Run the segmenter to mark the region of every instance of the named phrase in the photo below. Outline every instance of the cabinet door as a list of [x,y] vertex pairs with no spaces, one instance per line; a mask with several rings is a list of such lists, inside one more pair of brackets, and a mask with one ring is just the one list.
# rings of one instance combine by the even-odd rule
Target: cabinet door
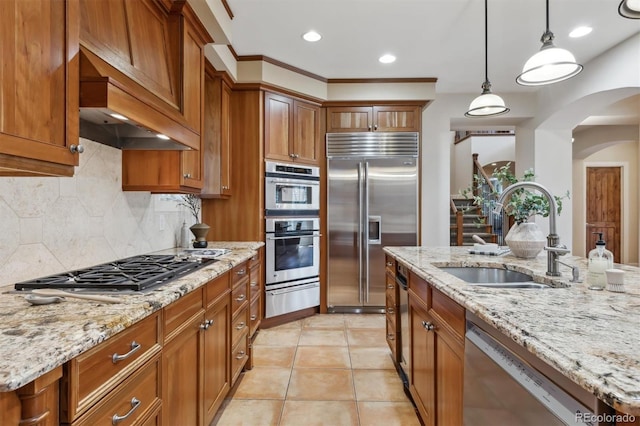
[[373,111],[372,107],[329,107],[327,110],[327,133],[342,132],[366,132],[372,130],[373,116]]
[[420,107],[406,106],[375,106],[373,109],[373,130],[387,132],[419,132],[421,125],[421,111]]
[[294,161],[302,163],[317,165],[319,160],[321,141],[319,129],[320,125],[320,107],[315,105],[299,101],[294,101],[294,114],[293,118],[294,130],[293,142],[291,152],[293,155]]
[[231,194],[231,143],[230,112],[231,90],[225,81],[216,72],[212,67],[207,66],[207,71],[205,79],[205,91],[204,95],[205,101],[203,139],[204,174],[201,198],[228,198]]
[[204,322],[201,315],[192,319],[163,349],[162,365],[163,365],[162,383],[163,425],[170,426],[181,424],[188,425],[202,425],[199,387],[200,383],[201,340],[200,325]]
[[204,333],[204,343],[203,360],[204,366],[202,379],[204,384],[203,394],[204,412],[204,425],[210,424],[228,391],[230,387],[230,329],[229,325],[230,311],[230,300],[228,296],[224,296],[205,312],[205,320],[212,321]]
[[293,99],[267,92],[266,91],[265,96],[264,126],[265,130],[264,138],[265,148],[265,158],[280,161],[292,161],[291,145],[293,137],[292,133],[293,129],[291,120],[293,116]]
[[437,361],[436,366],[436,392],[437,396],[436,409],[436,414],[437,424],[444,426],[458,424],[463,424],[463,388],[464,382],[463,378],[464,350],[463,346],[458,339],[446,330],[440,327],[436,327],[435,331],[436,339],[436,347],[435,356]]
[[435,419],[434,413],[436,393],[435,384],[436,377],[435,364],[435,332],[428,330],[428,324],[432,324],[431,318],[421,304],[409,296],[410,335],[410,391],[423,421],[426,426],[433,426]]
[[0,4],[0,27],[2,31],[0,46],[2,53],[2,68],[0,82],[0,176],[21,175],[43,175],[73,176],[73,166],[78,164],[78,155],[71,152],[69,146],[78,143],[78,86],[79,82],[78,59],[78,16],[77,3],[73,1],[3,0]]

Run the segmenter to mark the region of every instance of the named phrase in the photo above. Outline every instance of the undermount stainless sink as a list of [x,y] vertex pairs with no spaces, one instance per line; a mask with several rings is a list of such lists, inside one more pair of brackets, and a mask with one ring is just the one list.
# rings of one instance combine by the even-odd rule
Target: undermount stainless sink
[[532,276],[519,272],[505,269],[488,267],[439,267],[439,269],[456,277],[472,285],[476,285],[494,288],[527,288],[540,289],[553,288],[548,285],[534,282]]

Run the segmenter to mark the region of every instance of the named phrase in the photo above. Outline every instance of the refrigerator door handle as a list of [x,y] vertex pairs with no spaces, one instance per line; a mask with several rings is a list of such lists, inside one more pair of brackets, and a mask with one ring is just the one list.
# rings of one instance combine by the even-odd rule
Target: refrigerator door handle
[[368,223],[368,235],[369,233],[368,244],[371,245],[381,245],[381,236],[382,232],[381,227],[382,223],[381,216],[369,216]]
[[357,182],[358,188],[358,222],[357,226],[358,230],[358,236],[357,240],[358,248],[358,285],[359,303],[363,304],[363,267],[362,269],[363,261],[363,246],[364,242],[363,233],[363,211],[364,191],[363,184],[364,174],[362,162],[358,162],[358,178]]
[[370,230],[368,225],[369,215],[369,163],[364,160],[364,203],[364,214],[361,218],[362,223],[364,228],[363,243],[364,256],[365,260],[364,264],[365,278],[365,282],[364,299],[365,303],[369,303],[369,283],[370,279],[369,274],[369,232]]

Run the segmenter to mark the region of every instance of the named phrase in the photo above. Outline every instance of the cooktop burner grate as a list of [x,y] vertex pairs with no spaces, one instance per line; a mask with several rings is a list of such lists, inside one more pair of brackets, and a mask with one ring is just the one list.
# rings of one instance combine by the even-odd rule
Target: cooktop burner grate
[[141,291],[176,279],[183,275],[195,271],[215,260],[204,258],[196,259],[179,257],[172,255],[140,255],[82,269],[16,283],[14,287],[18,290],[24,290],[41,288],[72,289],[127,290]]

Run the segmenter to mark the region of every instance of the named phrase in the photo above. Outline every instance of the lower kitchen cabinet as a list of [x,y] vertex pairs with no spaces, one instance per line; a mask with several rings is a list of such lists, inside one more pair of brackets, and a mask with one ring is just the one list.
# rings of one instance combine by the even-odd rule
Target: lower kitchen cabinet
[[447,425],[462,424],[463,394],[464,338],[465,309],[425,281],[411,272],[409,286],[410,352],[411,359],[410,376],[410,392],[425,425]]
[[[58,367],[24,386],[12,392],[0,392],[0,426],[8,426],[36,424],[39,426],[57,426],[60,424],[59,417],[59,380],[62,375],[62,367]],[[37,418],[37,422],[32,420]]]
[[229,318],[230,303],[229,296],[229,274],[227,273],[213,280],[206,285],[166,307],[164,311],[165,327],[165,345],[163,351],[163,380],[162,385],[163,425],[209,425],[230,386],[229,373],[229,347],[230,343]]

